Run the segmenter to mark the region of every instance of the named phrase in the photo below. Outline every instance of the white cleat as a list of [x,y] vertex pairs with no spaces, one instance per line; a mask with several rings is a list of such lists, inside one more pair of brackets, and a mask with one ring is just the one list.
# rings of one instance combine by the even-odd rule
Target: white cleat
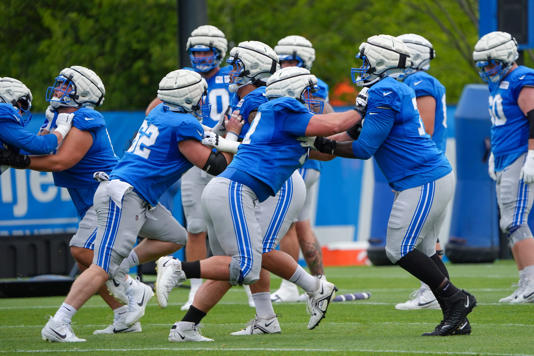
[[418,289],[411,293],[409,300],[405,302],[396,304],[394,309],[401,310],[408,310],[431,309],[441,309],[440,305],[432,292],[428,286],[423,285]]
[[271,294],[271,300],[273,303],[294,302],[299,302],[299,291],[297,286],[291,282],[284,280],[282,280],[281,284],[278,290]]
[[185,274],[181,268],[181,262],[177,259],[170,256],[165,256],[158,259],[156,263],[157,278],[155,286],[157,299],[159,306],[163,308],[167,308],[168,297],[173,288],[186,279]]
[[278,320],[276,316],[268,319],[261,319],[256,316],[255,319],[251,320],[244,329],[234,332],[230,334],[236,336],[249,335],[272,334],[276,334],[281,333],[281,329]]
[[515,301],[518,297],[518,296],[521,292],[522,291],[524,282],[522,281],[520,281],[518,285],[515,286],[517,287],[512,294],[506,297],[499,299],[499,303],[511,303]]
[[138,280],[134,280],[128,287],[126,294],[128,298],[128,311],[124,318],[124,322],[127,326],[131,326],[141,319],[145,313],[146,307],[149,301],[154,295],[152,288]]
[[142,332],[142,330],[140,322],[136,322],[136,323],[129,327],[126,324],[122,323],[118,324],[120,323],[113,322],[115,323],[111,324],[105,328],[104,329],[96,330],[92,333],[95,335],[106,334],[129,333],[133,333]]
[[531,280],[527,278],[525,278],[521,284],[521,287],[515,299],[509,302],[512,304],[530,303],[534,302],[534,280]]
[[333,299],[337,290],[334,284],[329,282],[324,279],[319,278],[319,288],[314,292],[308,293],[307,310],[310,315],[310,319],[308,325],[308,329],[314,329],[320,322],[324,318],[331,300]]
[[213,341],[213,339],[207,338],[201,335],[198,325],[196,325],[192,322],[187,322],[181,321],[175,323],[171,328],[168,339],[171,342],[184,342],[188,341],[201,342],[206,342]]
[[127,287],[131,282],[132,278],[127,274],[127,279],[121,280],[116,280],[112,278],[106,281],[106,286],[108,290],[113,297],[119,301],[124,304],[128,304],[128,298],[126,294]]
[[43,340],[53,342],[62,342],[66,343],[73,342],[85,342],[86,340],[77,337],[74,333],[71,327],[71,324],[67,322],[57,322],[51,316],[47,323],[41,331],[41,335]]

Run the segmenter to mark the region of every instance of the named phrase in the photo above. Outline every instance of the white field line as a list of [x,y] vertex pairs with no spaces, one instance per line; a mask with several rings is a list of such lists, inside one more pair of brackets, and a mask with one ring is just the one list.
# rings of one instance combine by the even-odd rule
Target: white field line
[[[88,353],[95,353],[99,352],[103,353],[118,352],[147,351],[175,351],[179,352],[190,351],[211,351],[215,352],[226,351],[261,351],[284,352],[318,352],[329,353],[348,352],[346,351],[379,354],[421,354],[425,355],[430,354],[436,354],[435,351],[414,350],[372,349],[356,349],[352,348],[349,349],[335,348],[264,348],[260,347],[256,348],[233,348],[215,347],[211,348],[205,347],[149,347],[145,348],[113,348],[81,349],[77,348],[69,349],[50,349],[26,350],[22,349],[11,351],[0,350],[0,353],[79,353],[83,352]],[[495,356],[499,355],[508,356],[534,356],[534,354],[512,354],[496,353],[472,352],[448,352],[440,351],[439,354],[446,355],[482,355]]]
[[[366,321],[365,323],[357,322],[330,322],[326,321],[329,325],[336,326],[376,325],[411,326],[425,325],[432,326],[436,324],[435,322],[371,322]],[[493,328],[498,327],[511,327],[534,328],[534,324],[506,323],[501,324],[499,323],[480,323],[472,322],[471,324],[479,328],[489,327]],[[36,328],[42,328],[44,325],[44,321],[42,324],[20,325],[0,325],[0,329]],[[245,321],[241,323],[202,323],[203,326],[217,326],[240,327],[244,326],[246,322]],[[74,328],[89,329],[103,327],[107,326],[107,324],[81,324],[73,323]],[[143,328],[156,328],[161,327],[170,328],[171,323],[142,323]],[[286,326],[300,326],[304,324],[301,322],[286,322],[282,321],[282,324]]]

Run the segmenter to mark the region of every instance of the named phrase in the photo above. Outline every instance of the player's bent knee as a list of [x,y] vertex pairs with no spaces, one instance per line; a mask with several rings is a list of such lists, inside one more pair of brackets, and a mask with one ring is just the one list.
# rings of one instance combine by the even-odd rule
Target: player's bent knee
[[528,239],[533,237],[530,229],[528,225],[527,224],[524,224],[520,225],[511,225],[507,227],[506,231],[508,235],[510,246],[512,246],[517,243],[523,240]]
[[187,221],[187,230],[189,233],[196,234],[200,233],[205,232],[207,231],[207,227],[203,219],[191,219]]
[[229,283],[234,286],[237,285],[252,284],[259,280],[259,272],[262,268],[252,268],[248,273],[244,274],[241,268],[239,258],[233,258],[230,264],[229,269],[230,278]]
[[402,257],[399,250],[397,249],[390,249],[387,245],[385,249],[386,255],[390,261],[394,264]]

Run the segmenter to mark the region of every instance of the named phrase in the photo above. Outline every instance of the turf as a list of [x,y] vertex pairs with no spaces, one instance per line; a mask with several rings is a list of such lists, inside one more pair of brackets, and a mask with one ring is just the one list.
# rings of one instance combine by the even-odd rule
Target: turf
[[[0,354],[37,353],[44,355],[97,354],[160,355],[175,354],[248,355],[270,355],[276,353],[292,355],[307,354],[418,354],[504,355],[534,354],[534,304],[522,305],[499,305],[498,299],[511,293],[518,276],[512,261],[500,261],[493,264],[448,265],[454,283],[474,294],[478,300],[478,305],[470,316],[473,332],[471,336],[433,337],[421,337],[421,333],[431,330],[440,320],[441,312],[437,310],[399,311],[394,309],[394,304],[406,300],[412,290],[418,287],[417,281],[398,267],[349,267],[327,268],[326,274],[340,289],[339,293],[368,291],[373,294],[369,300],[331,304],[326,317],[316,329],[311,331],[306,329],[308,317],[303,303],[280,304],[275,306],[283,332],[279,335],[229,336],[230,332],[241,329],[254,315],[254,310],[248,306],[243,288],[234,287],[203,321],[202,335],[216,339],[211,343],[169,343],[167,339],[170,326],[184,315],[178,308],[187,298],[188,289],[178,288],[171,293],[168,309],[160,309],[153,297],[142,320],[143,333],[93,336],[93,330],[107,326],[112,321],[112,313],[98,297],[94,297],[74,316],[73,327],[77,336],[88,339],[84,344],[54,344],[41,341],[40,332],[49,315],[53,314],[62,301],[63,297],[12,299],[0,299]],[[273,278],[272,284],[276,288],[281,280]]]

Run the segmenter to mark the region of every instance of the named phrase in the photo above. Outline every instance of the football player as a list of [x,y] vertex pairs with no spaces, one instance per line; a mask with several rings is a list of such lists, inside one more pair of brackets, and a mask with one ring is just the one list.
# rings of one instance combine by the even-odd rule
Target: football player
[[[312,200],[312,192],[320,177],[321,163],[313,159],[307,161],[299,170],[306,184],[306,198],[304,206],[294,225],[280,242],[280,249],[290,254],[297,262],[300,249],[312,275],[320,276],[324,274],[321,248],[311,226]],[[315,57],[315,50],[309,40],[302,36],[292,35],[280,39],[274,49],[279,57],[281,67],[297,66],[311,70]],[[271,296],[272,302],[294,302],[299,300],[299,293],[296,285],[283,279],[279,288]],[[313,93],[314,97],[324,102],[323,107],[324,113],[334,112],[328,102],[328,85],[317,77],[318,90]]]
[[[53,85],[47,89],[46,98],[50,105],[46,111],[46,120],[40,131],[39,139],[46,137],[61,130],[61,126],[57,123],[64,117],[68,117],[73,127],[55,154],[42,156],[18,156],[25,158],[25,164],[16,167],[52,172],[55,185],[66,188],[76,208],[80,221],[77,231],[71,239],[69,244],[72,255],[81,271],[85,270],[91,263],[93,256],[93,244],[96,234],[96,215],[93,205],[93,199],[98,183],[93,177],[93,172],[100,171],[109,173],[117,161],[108,134],[103,116],[93,109],[103,103],[106,90],[101,80],[95,72],[82,66],[71,66],[60,71]],[[95,333],[131,332],[142,331],[139,322],[129,327],[123,322],[128,314],[128,307],[117,302],[104,287],[99,290],[99,294],[114,311],[114,323],[104,330],[96,330]]]
[[510,295],[498,301],[504,303],[519,303],[534,302],[534,239],[527,222],[534,199],[533,189],[534,177],[534,69],[517,65],[518,54],[516,41],[509,33],[496,31],[484,35],[475,45],[473,56],[481,78],[488,83],[490,93],[489,100],[489,110],[492,122],[491,133],[491,152],[488,169],[490,177],[496,181],[497,198],[500,211],[500,229],[507,235],[519,273],[519,287]]
[[24,155],[16,155],[21,150],[31,154],[48,154],[54,151],[59,145],[70,130],[72,123],[72,117],[68,115],[62,115],[57,122],[58,128],[53,133],[41,136],[38,136],[26,130],[24,127],[31,119],[31,115],[30,111],[32,102],[32,95],[30,90],[20,81],[16,79],[8,77],[2,77],[0,82],[0,158],[4,162],[0,164],[7,169],[7,165],[17,168],[24,168],[28,163],[28,157]]
[[[159,268],[156,293],[165,303],[169,291],[178,283],[188,278],[204,277],[213,280],[204,283],[197,293],[194,303],[182,320],[174,324],[169,335],[169,341],[212,341],[199,333],[198,326],[200,321],[233,284],[254,284],[260,277],[261,267],[295,283],[308,292],[308,308],[310,312],[309,329],[315,328],[324,317],[329,303],[335,292],[335,286],[324,279],[319,279],[304,272],[292,257],[281,251],[273,250],[263,254],[263,236],[256,212],[256,205],[277,194],[296,169],[304,164],[310,148],[302,141],[306,136],[329,135],[346,130],[360,121],[361,115],[355,110],[341,113],[313,114],[304,102],[309,99],[309,92],[316,87],[317,80],[307,69],[295,67],[280,69],[268,79],[264,95],[270,100],[260,106],[244,139],[228,168],[209,183],[202,195],[203,208],[207,217],[211,248],[215,255],[205,260],[193,262],[181,262],[175,259],[168,262],[169,267],[160,273]],[[229,282],[217,284],[218,290],[214,291],[209,287],[217,281]],[[294,269],[288,269],[287,265],[294,265]]]
[[[434,330],[422,335],[438,335],[467,334],[472,332],[466,317],[476,305],[476,298],[465,291],[459,289],[451,282],[446,267],[434,249],[445,214],[445,210],[454,192],[455,181],[451,166],[442,151],[438,149],[425,130],[417,108],[416,98],[413,89],[395,79],[410,67],[410,51],[400,39],[386,35],[377,35],[369,38],[360,45],[357,57],[363,61],[362,67],[352,69],[354,83],[368,87],[368,103],[364,123],[358,138],[352,141],[335,141],[318,137],[314,145],[319,151],[344,157],[366,159],[374,156],[378,164],[395,193],[395,197],[388,223],[386,246],[386,252],[389,259],[429,286],[440,304],[443,312],[443,319]],[[348,134],[354,136],[355,130],[351,129]]]
[[[186,241],[186,232],[169,213],[157,208],[159,196],[187,170],[193,165],[200,166],[211,174],[217,174],[223,171],[231,157],[227,154],[215,153],[209,148],[201,144],[203,129],[197,118],[203,108],[202,99],[206,92],[207,84],[200,74],[187,70],[176,70],[166,75],[159,84],[158,97],[163,103],[155,107],[143,122],[131,146],[111,172],[108,177],[102,174],[100,183],[94,195],[94,205],[98,227],[94,243],[94,255],[93,262],[74,282],[68,295],[62,305],[41,331],[42,339],[59,342],[85,342],[74,334],[70,324],[75,312],[110,278],[115,278],[123,259],[128,256],[139,235],[150,235],[153,239],[167,241],[171,239],[173,243],[184,245]],[[148,290],[144,290],[138,303],[146,305],[146,300],[152,296],[152,290],[147,286]],[[132,318],[125,323],[130,327],[137,319]]]
[[[426,38],[416,34],[405,34],[397,37],[404,42],[410,51],[411,66],[405,71],[406,77],[402,78],[404,83],[411,87],[415,92],[418,110],[425,128],[425,132],[429,134],[436,145],[442,152],[446,152],[447,131],[446,118],[446,96],[445,87],[434,77],[427,73],[430,67],[430,62],[436,55],[432,45]],[[439,304],[431,290],[425,283],[421,282],[420,288],[412,293],[412,298],[405,302],[396,304],[395,308],[401,310],[430,309],[440,309]],[[436,251],[439,256],[444,255],[438,240],[436,247]]]
[[[220,66],[226,54],[227,48],[227,40],[223,32],[213,25],[203,25],[193,30],[187,42],[186,49],[190,58],[192,69],[203,77],[208,83],[207,103],[211,108],[210,113],[202,121],[203,126],[213,127],[228,108],[230,97],[228,89],[231,66]],[[186,260],[191,261],[202,259],[207,256],[206,237],[207,226],[201,211],[201,195],[204,188],[213,176],[197,167],[193,167],[181,177],[181,197],[188,235],[188,240],[185,250]],[[190,279],[191,288],[187,302],[182,306],[182,310],[187,310],[193,299],[196,292],[203,279]],[[156,98],[147,109],[147,113],[161,101]]]

